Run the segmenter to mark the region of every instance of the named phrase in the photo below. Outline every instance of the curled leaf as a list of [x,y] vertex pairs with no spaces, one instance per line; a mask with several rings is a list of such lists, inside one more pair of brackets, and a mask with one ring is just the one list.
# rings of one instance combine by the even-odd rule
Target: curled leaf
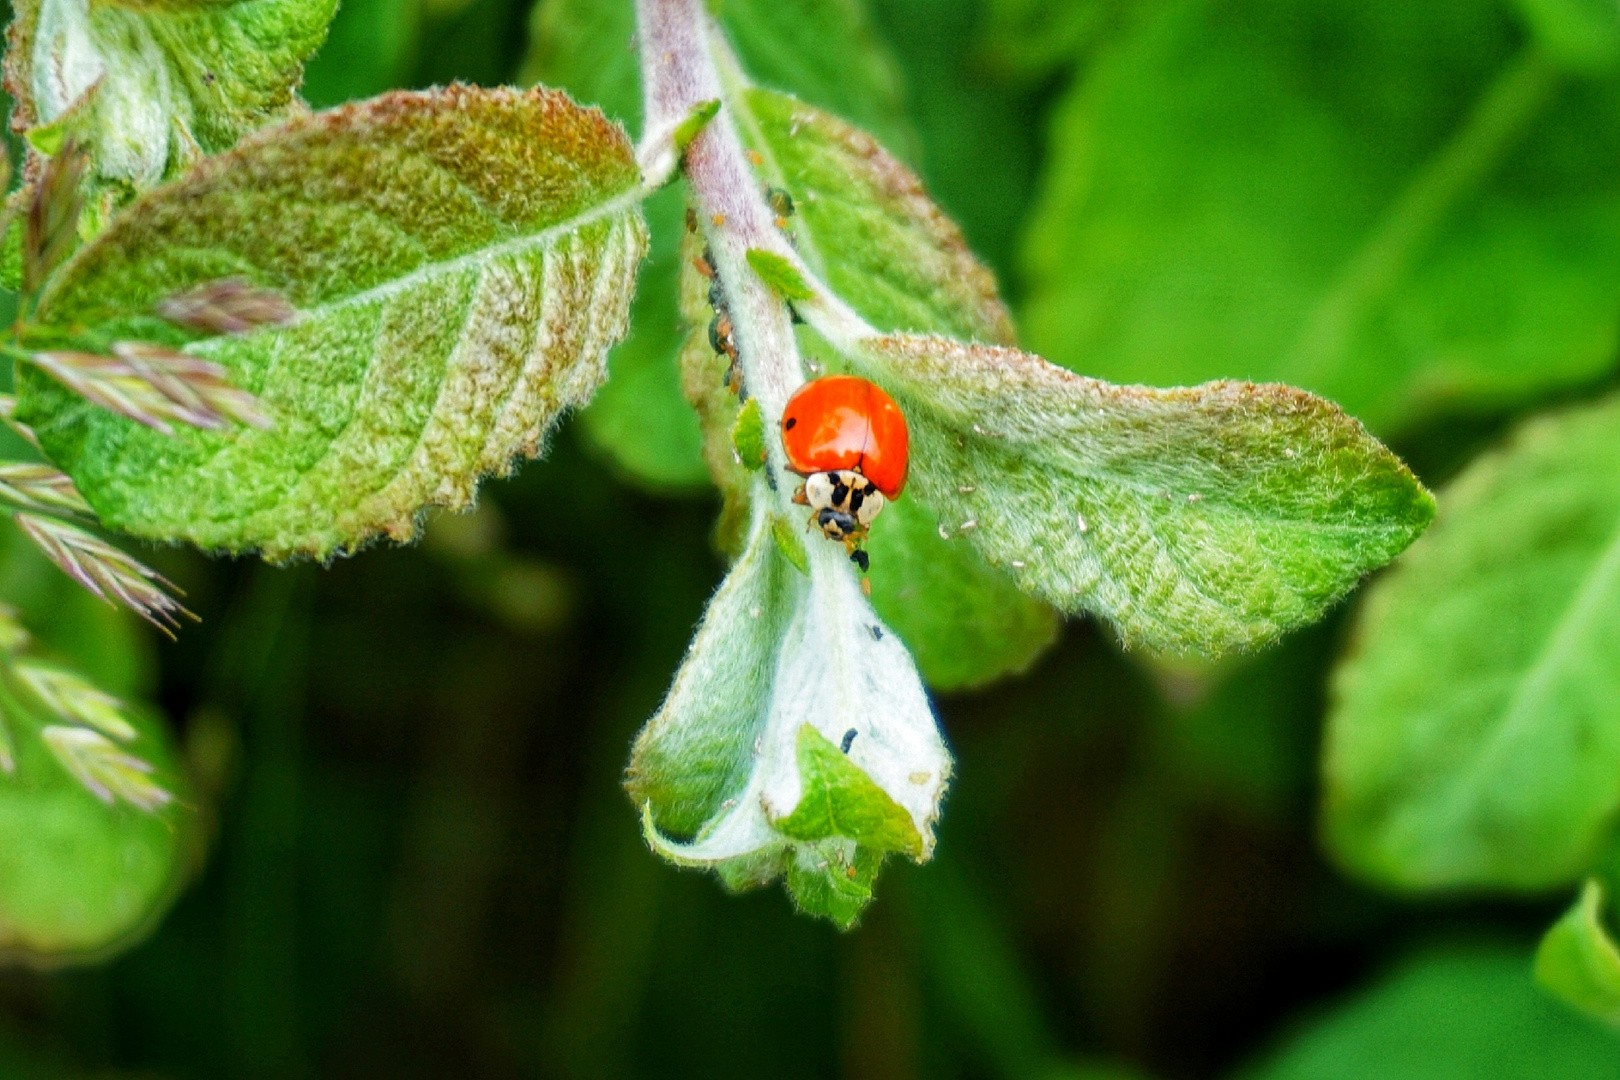
[[320,44],[337,5],[335,0],[258,0],[252,3],[212,3],[190,0],[154,5],[93,5],[78,0],[18,0],[6,45],[6,88],[15,103],[12,128],[20,132],[58,123],[69,116],[93,153],[97,176],[126,191],[154,186],[203,154],[224,151],[250,130],[276,118],[292,104],[304,61]]
[[900,335],[869,340],[856,352],[861,368],[902,404],[912,431],[912,496],[938,515],[942,535],[971,546],[1025,590],[1071,613],[1091,612],[1109,619],[1126,643],[1164,652],[1213,654],[1258,646],[1319,617],[1366,573],[1403,551],[1433,517],[1433,499],[1398,459],[1331,403],[1290,387],[1229,382],[1167,390],[1116,386],[1076,375],[1013,348],[967,345],[941,338]]
[[676,864],[713,868],[734,888],[762,884],[782,874],[800,906],[848,926],[869,896],[874,865],[889,851],[922,861],[933,852],[935,821],[952,766],[908,651],[870,608],[839,547],[819,540],[806,545],[808,578],[792,568],[772,537],[767,513],[757,510],[747,547],[715,595],[665,702],[636,740],[626,785],[643,812],[649,843]]

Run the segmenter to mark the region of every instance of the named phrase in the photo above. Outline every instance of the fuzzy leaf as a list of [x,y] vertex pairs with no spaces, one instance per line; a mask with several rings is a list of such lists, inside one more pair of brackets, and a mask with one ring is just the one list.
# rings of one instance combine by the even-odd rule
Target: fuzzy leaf
[[90,143],[99,177],[141,191],[177,174],[203,154],[225,151],[245,134],[277,118],[292,104],[304,62],[322,43],[337,0],[180,0],[162,5],[75,0],[19,0],[8,36],[6,88],[14,100],[13,128],[19,131],[61,123],[80,106],[71,122],[76,133]]
[[1594,878],[1587,880],[1576,903],[1543,937],[1536,954],[1535,975],[1541,986],[1578,1009],[1620,1027],[1620,949],[1603,921],[1604,891],[1599,881]]
[[[880,328],[946,333],[982,341],[1009,342],[1013,333],[992,276],[969,252],[958,228],[929,200],[919,180],[869,136],[830,115],[779,93],[754,89],[731,101],[745,136],[761,156],[760,170],[766,183],[789,192],[797,211],[787,224],[806,263],[869,321]],[[905,497],[886,510],[871,539],[873,605],[911,647],[929,683],[939,689],[967,688],[1025,668],[1056,634],[1056,619],[1050,609],[1022,594],[967,547],[942,540],[933,511]],[[825,345],[807,339],[807,353],[825,352]]]
[[[255,394],[273,424],[268,430],[185,431],[168,438],[89,406],[35,375],[24,373],[18,411],[106,523],[134,533],[228,550],[257,549],[271,559],[349,551],[379,533],[408,539],[425,505],[467,506],[479,479],[540,452],[559,414],[584,402],[603,378],[605,350],[623,333],[637,265],[645,249],[638,172],[623,132],[559,92],[452,89],[405,93],[294,120],[258,135],[134,205],[65,268],[40,304],[47,324],[85,326],[106,337],[162,340],[223,365],[237,384]],[[227,336],[193,337],[154,314],[161,299],[227,276],[278,291],[297,309],[293,324]]]
[[[1172,0],[1151,12],[1094,61],[1057,109],[1041,196],[1026,231],[1025,344],[1058,363],[1114,382],[1177,386],[1223,377],[1286,382],[1324,395],[1382,432],[1449,410],[1493,408],[1593,379],[1613,366],[1620,327],[1620,177],[1608,164],[1620,156],[1620,91],[1614,83],[1566,84],[1546,52],[1527,48],[1509,6],[1460,0],[1374,6],[1351,0],[1259,0],[1234,7],[1211,0]],[[1618,16],[1606,0],[1528,0],[1520,6],[1552,12],[1581,8],[1612,24]]]
[[1337,857],[1367,876],[1410,887],[1481,885],[1542,888],[1578,879],[1611,835],[1620,795],[1620,397],[1540,419],[1523,426],[1505,449],[1480,459],[1443,493],[1437,526],[1369,594],[1357,622],[1354,648],[1335,675],[1336,703],[1327,726],[1325,829]]
[[871,877],[884,850],[903,851],[919,861],[932,854],[934,824],[951,765],[909,654],[869,607],[836,545],[807,545],[808,578],[779,552],[759,493],[748,544],[716,594],[666,700],[635,742],[626,785],[642,812],[646,834],[655,850],[678,865],[714,868],[733,889],[760,885],[786,873],[790,892],[803,908],[847,926],[870,894]]
[[900,402],[912,431],[912,474],[908,494],[941,515],[941,527],[956,543],[970,545],[1027,591],[1071,613],[1095,612],[1113,623],[1126,643],[1164,652],[1218,653],[1258,646],[1292,628],[1314,621],[1368,571],[1392,559],[1420,533],[1433,515],[1432,499],[1399,460],[1332,404],[1288,387],[1230,383],[1167,390],[1114,386],[1075,375],[1017,350],[920,337],[869,339],[861,367]]
[[959,229],[931,202],[917,177],[869,135],[834,116],[778,92],[752,88],[730,100],[743,137],[763,157],[758,169],[769,184],[785,189],[793,198],[797,213],[787,224],[807,265],[879,330],[938,333],[969,341],[1008,344],[1013,331],[992,275],[969,251]]

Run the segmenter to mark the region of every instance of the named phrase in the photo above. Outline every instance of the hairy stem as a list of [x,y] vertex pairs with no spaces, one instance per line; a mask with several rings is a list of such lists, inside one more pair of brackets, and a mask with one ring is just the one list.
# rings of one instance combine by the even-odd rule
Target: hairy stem
[[[746,158],[729,110],[723,107],[684,150],[684,171],[731,315],[747,389],[759,403],[769,429],[778,423],[789,396],[805,381],[787,306],[749,267],[745,255],[752,248],[793,256]],[[722,98],[722,85],[710,50],[711,28],[701,0],[637,0],[648,145],[667,137],[697,106]],[[770,467],[779,475],[785,467],[779,440],[767,439]]]

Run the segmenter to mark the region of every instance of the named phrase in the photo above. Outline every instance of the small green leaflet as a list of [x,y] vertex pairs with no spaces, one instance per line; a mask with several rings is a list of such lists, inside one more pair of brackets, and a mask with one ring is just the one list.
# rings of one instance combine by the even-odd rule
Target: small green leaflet
[[1530,421],[1504,449],[1477,460],[1442,496],[1436,527],[1369,594],[1356,624],[1354,648],[1336,673],[1325,747],[1325,833],[1338,858],[1367,877],[1408,887],[1506,886],[1534,890],[1579,880],[1610,841],[1620,801],[1620,490],[1620,397]]
[[24,129],[67,122],[89,142],[100,178],[124,185],[126,192],[145,189],[174,176],[202,155],[226,150],[243,135],[279,117],[293,101],[304,62],[323,41],[337,0],[184,0],[160,5],[76,0],[23,0],[15,5],[5,64],[7,89],[15,96],[14,124]]
[[1620,950],[1604,921],[1604,889],[1596,877],[1587,880],[1575,905],[1547,932],[1537,950],[1535,968],[1536,980],[1546,989],[1582,1011],[1620,1027]]
[[[479,479],[539,453],[560,413],[583,404],[603,379],[605,352],[624,332],[636,269],[646,247],[638,169],[623,131],[557,92],[457,88],[395,94],[269,128],[138,202],[66,266],[42,301],[40,316],[49,326],[81,325],[108,339],[145,339],[177,344],[224,365],[237,383],[257,395],[273,420],[270,430],[187,431],[168,438],[89,406],[31,372],[21,380],[20,414],[108,524],[145,537],[186,540],[205,548],[327,558],[380,534],[409,539],[425,506],[466,507]],[[163,297],[224,276],[280,291],[299,312],[290,327],[191,340],[152,313]]]
[[846,837],[873,851],[903,853],[915,858],[923,855],[923,841],[909,814],[864,772],[851,763],[841,748],[808,724],[801,727],[797,739],[797,760],[804,791],[794,812],[776,822],[776,826],[785,836],[811,841],[831,836]]

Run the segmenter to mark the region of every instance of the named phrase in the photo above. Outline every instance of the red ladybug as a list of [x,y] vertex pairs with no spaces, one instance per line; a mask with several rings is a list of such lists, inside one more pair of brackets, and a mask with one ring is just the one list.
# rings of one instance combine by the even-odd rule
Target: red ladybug
[[794,500],[814,509],[812,520],[829,538],[845,541],[856,561],[865,566],[864,553],[853,548],[887,500],[898,497],[904,488],[908,465],[909,437],[905,418],[898,405],[881,389],[865,379],[845,374],[820,378],[803,385],[788,402],[782,420],[783,443],[790,468],[807,479]]

